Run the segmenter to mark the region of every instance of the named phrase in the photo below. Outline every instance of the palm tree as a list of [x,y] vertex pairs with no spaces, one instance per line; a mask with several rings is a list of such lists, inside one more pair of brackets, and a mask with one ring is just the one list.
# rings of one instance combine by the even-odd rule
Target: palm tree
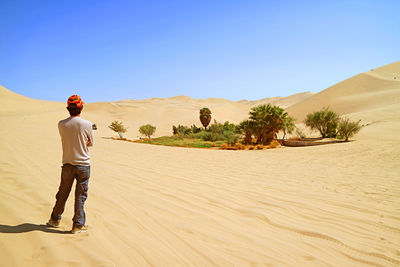
[[241,122],[240,123],[238,126],[239,131],[245,135],[244,140],[245,145],[251,144],[252,140],[252,134],[254,130],[254,122],[250,120],[245,120]]
[[200,110],[200,120],[202,124],[205,128],[205,131],[206,129],[209,124],[211,120],[211,113],[210,109],[209,109],[205,107],[201,109]]
[[282,129],[284,134],[282,139],[284,140],[286,136],[287,133],[290,134],[295,130],[294,118],[289,116],[287,116],[285,120],[284,118],[283,124],[283,128]]
[[287,120],[288,113],[278,106],[273,106],[269,104],[268,105],[260,105],[253,108],[249,111],[250,119],[254,124],[254,131],[257,138],[257,143],[261,143],[265,145],[269,144],[276,137],[278,132],[284,127],[284,121]]

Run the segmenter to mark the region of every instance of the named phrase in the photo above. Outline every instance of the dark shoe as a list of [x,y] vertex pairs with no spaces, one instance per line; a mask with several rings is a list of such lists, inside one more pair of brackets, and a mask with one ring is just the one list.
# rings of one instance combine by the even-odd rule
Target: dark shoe
[[49,221],[45,224],[50,227],[59,228],[60,226],[60,220],[55,220],[49,219]]
[[85,232],[88,230],[88,226],[86,225],[82,225],[84,226],[73,226],[72,230],[71,231],[72,234],[75,234]]

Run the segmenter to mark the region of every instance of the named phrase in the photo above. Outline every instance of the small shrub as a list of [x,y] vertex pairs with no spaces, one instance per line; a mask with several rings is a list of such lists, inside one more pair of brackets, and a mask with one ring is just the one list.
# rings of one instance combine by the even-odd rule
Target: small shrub
[[197,139],[201,139],[203,140],[202,136],[203,136],[205,132],[203,131],[201,131],[197,133],[191,133],[193,134],[189,135],[189,138]]
[[212,141],[210,142],[222,141],[226,139],[223,134],[215,133],[208,131],[202,131],[194,134],[192,134],[188,137],[194,138],[201,139],[205,141]]
[[257,151],[258,150],[260,150],[264,149],[264,146],[260,144],[256,146]]
[[121,122],[116,120],[112,122],[108,127],[112,130],[118,133],[121,139],[123,138],[123,133],[127,132],[127,128],[123,125],[122,120]]
[[228,122],[230,121],[225,121],[225,122],[222,126],[224,132],[227,131],[229,131],[237,133],[239,132],[236,125],[233,123]]
[[223,132],[223,124],[222,124],[218,122],[214,119],[214,122],[209,126],[208,131],[209,131],[215,134],[222,134]]
[[172,127],[173,129],[173,135],[177,135],[182,137],[187,136],[188,136],[193,133],[191,128],[187,127],[188,126],[181,125],[179,124],[178,126],[174,126]]
[[139,128],[139,132],[143,135],[147,136],[150,141],[151,135],[153,135],[156,130],[156,127],[149,124],[145,124],[147,125],[143,125]]
[[249,145],[248,148],[250,150],[254,150],[255,148],[253,145]]
[[190,128],[192,133],[195,134],[201,131],[201,128],[197,127],[194,123]]
[[231,131],[225,131],[223,134],[223,136],[226,141],[229,145],[233,145],[237,143],[239,138],[239,137],[235,132]]
[[218,140],[218,135],[216,134],[211,133],[213,132],[204,132],[202,136],[202,139],[205,141],[210,141],[214,142]]
[[216,134],[222,134],[226,132],[232,132],[239,133],[238,128],[235,124],[231,123],[228,121],[224,122],[223,124],[218,122],[215,119],[214,122],[209,126],[208,131],[210,131]]
[[339,123],[338,130],[339,135],[346,140],[343,141],[347,142],[349,139],[360,131],[362,127],[361,122],[361,120],[355,122],[350,120],[347,116],[346,118],[342,118]]

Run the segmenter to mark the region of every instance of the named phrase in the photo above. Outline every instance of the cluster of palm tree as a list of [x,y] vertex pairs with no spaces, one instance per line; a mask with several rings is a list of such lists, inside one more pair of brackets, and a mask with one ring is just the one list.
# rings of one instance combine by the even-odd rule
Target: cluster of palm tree
[[250,116],[248,120],[242,121],[239,125],[240,130],[244,136],[244,144],[251,144],[254,136],[257,144],[267,145],[275,138],[277,138],[278,131],[283,131],[285,139],[286,134],[289,133],[289,134],[293,132],[295,128],[294,119],[288,115],[286,111],[278,106],[270,105],[271,104],[265,105],[266,104],[253,107],[249,113]]
[[[249,119],[243,121],[229,130],[243,135],[243,141],[246,145],[254,143],[257,144],[268,145],[272,140],[277,138],[277,134],[281,131],[284,133],[282,139],[285,139],[287,134],[291,134],[296,130],[295,119],[292,117],[281,107],[269,104],[264,104],[252,108],[249,113]],[[328,137],[339,137],[348,141],[350,137],[354,136],[363,127],[359,121],[354,122],[346,118],[342,118],[336,113],[328,108],[323,108],[322,110],[311,113],[307,115],[304,121],[305,125],[311,128],[311,130],[318,130],[323,138]],[[206,131],[211,119],[211,111],[207,108],[200,109],[200,120]],[[223,125],[216,122],[209,127],[210,131],[213,128],[227,130],[221,126],[231,125],[227,122]]]

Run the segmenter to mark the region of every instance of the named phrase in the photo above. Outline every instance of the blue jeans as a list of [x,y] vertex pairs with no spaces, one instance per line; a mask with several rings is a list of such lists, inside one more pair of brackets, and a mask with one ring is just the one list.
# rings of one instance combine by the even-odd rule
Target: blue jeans
[[85,219],[84,204],[88,195],[88,185],[90,174],[90,166],[64,164],[62,167],[61,180],[57,195],[56,196],[56,203],[53,209],[51,216],[51,220],[60,220],[65,208],[65,204],[67,200],[71,190],[74,181],[76,178],[75,199],[74,211],[73,224],[75,226],[81,226],[85,225],[86,217]]

